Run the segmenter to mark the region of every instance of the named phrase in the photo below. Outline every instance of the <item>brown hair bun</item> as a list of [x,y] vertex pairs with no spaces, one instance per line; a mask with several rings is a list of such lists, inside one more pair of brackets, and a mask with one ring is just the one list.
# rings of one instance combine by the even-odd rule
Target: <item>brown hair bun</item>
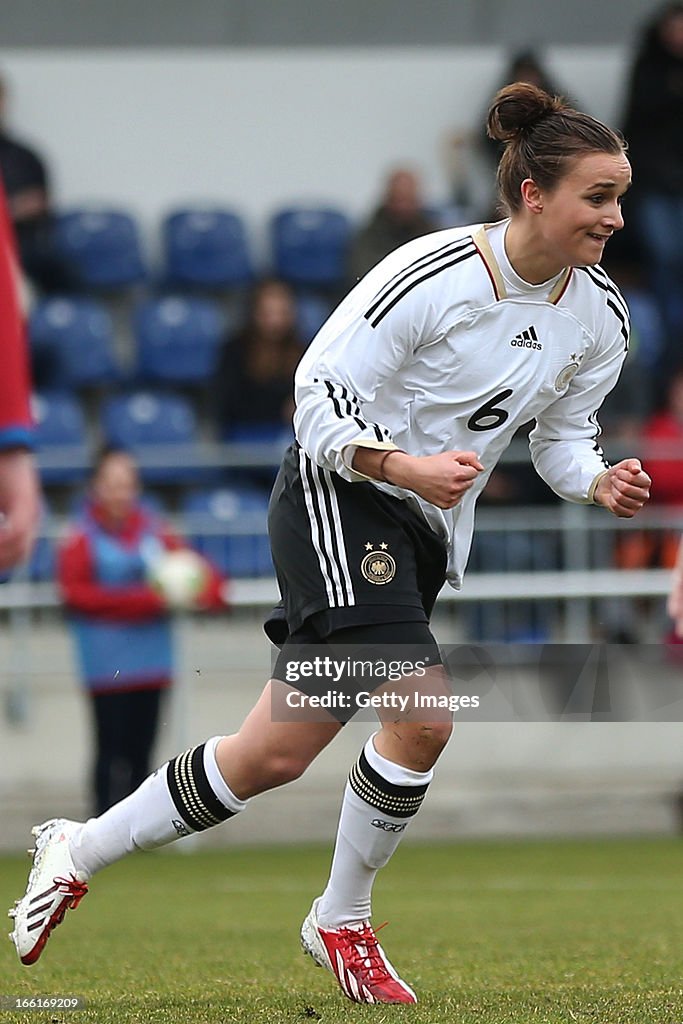
[[531,83],[517,82],[502,88],[495,96],[489,111],[487,121],[487,133],[490,138],[504,142],[510,141],[534,126],[545,117],[566,108],[564,101],[559,97],[550,95]]

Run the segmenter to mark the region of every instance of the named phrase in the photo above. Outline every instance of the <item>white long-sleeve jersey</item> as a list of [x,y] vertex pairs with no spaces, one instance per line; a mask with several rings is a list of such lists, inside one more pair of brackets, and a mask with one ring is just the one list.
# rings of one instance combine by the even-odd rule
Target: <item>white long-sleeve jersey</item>
[[415,456],[462,450],[475,450],[485,468],[455,508],[444,511],[406,490],[373,480],[375,486],[406,500],[417,501],[429,523],[449,544],[448,581],[459,590],[471,545],[476,501],[495,465],[520,425],[533,419],[537,422],[530,436],[531,457],[538,473],[561,498],[581,503],[591,503],[596,482],[607,467],[598,440],[597,410],[616,382],[628,347],[629,317],[623,297],[601,267],[573,268],[542,284],[532,286],[518,277],[505,255],[504,236],[508,221],[491,226],[474,225],[430,234],[400,247],[369,272],[335,310],[308,348],[295,374],[295,430],[298,442],[317,464],[352,482],[368,479],[351,468],[356,447],[400,448]]

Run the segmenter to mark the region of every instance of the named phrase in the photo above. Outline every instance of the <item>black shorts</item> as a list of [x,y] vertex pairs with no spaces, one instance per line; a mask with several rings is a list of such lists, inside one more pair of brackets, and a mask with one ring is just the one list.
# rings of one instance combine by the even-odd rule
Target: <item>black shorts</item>
[[333,472],[319,468],[296,443],[287,450],[272,492],[269,510],[269,531],[272,553],[282,601],[265,622],[265,632],[278,647],[308,623],[320,639],[338,630],[364,624],[395,622],[428,622],[438,593],[444,584],[447,558],[446,543],[431,529],[418,507],[385,493],[368,482],[349,483]]
[[302,714],[291,709],[306,707],[307,720],[326,721],[331,717],[344,725],[363,707],[372,721],[375,713],[370,698],[378,688],[383,688],[386,696],[379,699],[394,709],[392,693],[400,689],[402,693],[420,691],[426,671],[442,664],[441,653],[427,623],[415,621],[378,622],[338,629],[321,639],[310,620],[281,645],[271,676],[316,701],[295,701],[294,705],[288,703],[290,698],[280,690],[273,690],[271,708],[274,721],[302,721]]

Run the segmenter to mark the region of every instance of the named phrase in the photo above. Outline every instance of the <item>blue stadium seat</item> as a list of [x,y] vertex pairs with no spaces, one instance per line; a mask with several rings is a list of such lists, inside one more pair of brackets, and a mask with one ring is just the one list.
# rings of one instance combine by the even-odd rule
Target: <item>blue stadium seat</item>
[[206,299],[175,297],[170,296],[143,302],[134,313],[134,331],[137,347],[138,375],[141,380],[184,384],[203,383],[212,375],[224,329],[223,317],[217,306]]
[[151,483],[179,485],[204,482],[209,476],[202,466],[201,451],[198,439],[196,418],[190,402],[181,396],[143,390],[108,398],[102,405],[102,426],[106,442],[129,450],[141,461],[141,474],[144,481]]
[[59,214],[56,219],[55,239],[58,250],[85,288],[116,289],[139,283],[145,280],[147,275],[137,224],[130,214],[122,211],[100,208],[87,209],[83,208]]
[[120,381],[122,374],[114,354],[114,334],[110,314],[98,303],[87,298],[52,297],[40,301],[32,311],[28,325],[32,355],[38,368],[45,366],[45,386],[56,389],[67,389],[95,385],[113,384]]
[[173,286],[215,288],[244,286],[253,279],[253,268],[244,224],[241,218],[232,211],[214,208],[175,210],[164,219],[162,227],[166,280]]
[[254,578],[274,575],[267,532],[268,498],[264,492],[246,487],[231,487],[196,492],[186,495],[181,509],[186,530],[193,547],[212,561],[223,574],[233,578],[240,577]]
[[330,315],[332,309],[331,304],[320,296],[307,293],[302,293],[296,297],[297,326],[302,339],[307,346]]
[[325,287],[336,287],[342,285],[347,273],[347,255],[351,232],[351,225],[348,217],[340,211],[326,208],[292,208],[279,211],[272,219],[271,225],[274,269],[276,274],[296,286]]
[[88,470],[89,452],[86,424],[83,409],[75,397],[67,393],[45,391],[33,396],[32,410],[36,428],[36,441],[41,478],[45,484],[71,484],[83,479]]
[[276,449],[278,459],[294,439],[293,427],[278,421],[270,422],[237,422],[231,425],[223,434],[221,441],[237,444],[269,445]]

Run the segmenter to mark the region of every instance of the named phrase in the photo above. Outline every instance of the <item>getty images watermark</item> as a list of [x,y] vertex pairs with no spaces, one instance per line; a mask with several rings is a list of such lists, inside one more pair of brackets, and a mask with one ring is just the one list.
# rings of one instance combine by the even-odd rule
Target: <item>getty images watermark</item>
[[274,661],[273,675],[286,685],[273,689],[272,720],[365,720],[384,718],[434,720],[448,714],[457,720],[498,722],[567,721],[683,721],[683,647],[662,645],[544,644],[458,645],[442,646],[438,653],[414,645],[354,646],[337,644],[290,647]]
[[[328,710],[353,710],[370,709],[397,710],[405,714],[409,710],[431,710],[444,709],[454,712],[461,707],[479,707],[479,695],[462,695],[445,692],[433,692],[433,686],[425,687],[430,669],[435,670],[426,660],[418,661],[392,659],[347,657],[343,660],[325,655],[303,660],[287,660],[285,664],[284,681],[298,687],[285,694],[284,703],[289,708],[320,708]],[[298,684],[310,685],[313,681],[315,691],[310,693]],[[403,686],[399,689],[391,684],[407,683],[412,680],[415,687]],[[360,681],[369,688],[357,688]]]

